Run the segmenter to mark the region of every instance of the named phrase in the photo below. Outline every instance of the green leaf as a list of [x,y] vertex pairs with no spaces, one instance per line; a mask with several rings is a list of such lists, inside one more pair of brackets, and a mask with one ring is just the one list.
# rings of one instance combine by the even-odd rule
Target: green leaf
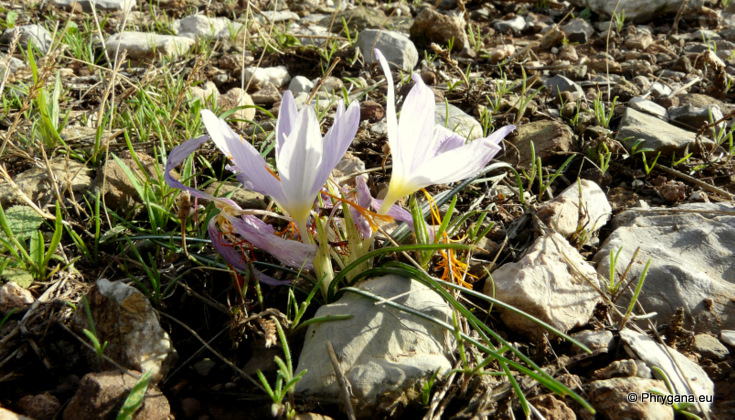
[[[30,207],[21,205],[8,208],[5,212],[5,216],[10,229],[18,241],[22,241],[30,238],[33,233],[37,231],[43,222],[43,217]],[[0,237],[8,240],[7,236],[2,232],[0,232]]]
[[7,280],[13,282],[17,284],[21,287],[26,288],[30,287],[34,280],[33,276],[26,270],[16,267],[7,267],[2,271],[2,276]]
[[133,387],[118,414],[117,420],[131,420],[136,411],[139,409],[142,404],[151,376],[151,372],[149,371],[143,375]]

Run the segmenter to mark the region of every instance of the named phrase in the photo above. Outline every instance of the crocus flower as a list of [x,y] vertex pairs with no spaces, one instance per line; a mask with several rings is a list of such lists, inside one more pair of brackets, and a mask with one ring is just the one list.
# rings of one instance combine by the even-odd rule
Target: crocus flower
[[[168,156],[164,177],[169,186],[187,191],[194,197],[213,201],[221,212],[211,219],[208,229],[213,245],[234,268],[244,269],[245,258],[242,248],[249,246],[261,249],[271,254],[284,264],[296,268],[314,269],[314,259],[317,249],[315,245],[288,240],[275,235],[274,228],[243,210],[232,200],[216,197],[185,185],[171,176],[171,171],[209,139],[230,159],[230,169],[236,172],[239,180],[250,189],[271,196],[291,217],[301,232],[303,239],[308,234],[306,230],[309,214],[318,193],[353,139],[359,122],[359,106],[355,101],[346,111],[343,104],[339,103],[334,124],[323,139],[313,110],[307,106],[298,113],[292,95],[287,91],[283,99],[276,128],[276,159],[279,175],[272,172],[263,158],[254,147],[232,131],[226,123],[207,110],[202,111],[202,118],[209,135],[192,139],[174,148]],[[266,283],[275,284],[279,281],[259,273],[255,273]]]
[[226,123],[207,110],[202,111],[203,121],[212,140],[232,161],[234,170],[239,171],[238,179],[254,191],[270,196],[280,207],[288,213],[301,233],[302,240],[306,240],[308,219],[318,193],[325,184],[332,171],[348,148],[356,133],[359,122],[359,104],[355,100],[346,111],[343,102],[338,103],[334,124],[322,139],[319,123],[312,108],[307,106],[297,113],[295,101],[290,91],[286,91],[283,97],[276,126],[276,163],[278,174],[273,173],[260,153],[249,143],[242,140]]
[[[265,223],[256,217],[245,212],[231,199],[215,197],[202,191],[186,186],[172,176],[171,171],[181,163],[202,144],[210,139],[206,136],[202,136],[183,143],[172,150],[169,154],[166,164],[164,178],[169,186],[189,192],[193,197],[213,201],[221,211],[209,221],[208,230],[213,245],[229,264],[240,270],[245,270],[246,259],[242,252],[243,244],[237,245],[238,240],[233,240],[238,236],[251,245],[269,253],[274,256],[285,265],[296,268],[303,267],[309,269],[313,268],[313,258],[316,252],[316,246],[285,239],[275,235],[273,227]],[[256,271],[256,274],[262,282],[274,285],[284,283]]]
[[379,211],[380,214],[386,214],[395,202],[401,198],[427,186],[459,181],[478,173],[500,150],[498,143],[516,127],[512,125],[502,127],[486,138],[477,139],[466,144],[462,137],[435,123],[435,101],[433,93],[416,73],[412,75],[415,84],[405,99],[399,122],[396,113],[393,79],[386,60],[380,51],[376,49],[375,53],[385,74],[388,86],[386,114],[389,144],[392,156],[392,174],[388,191]]

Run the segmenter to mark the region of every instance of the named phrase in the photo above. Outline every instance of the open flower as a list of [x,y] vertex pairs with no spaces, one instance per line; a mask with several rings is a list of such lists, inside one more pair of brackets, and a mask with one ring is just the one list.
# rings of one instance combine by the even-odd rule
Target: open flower
[[286,91],[283,98],[276,127],[276,163],[278,175],[272,172],[264,159],[256,149],[233,131],[226,123],[207,110],[202,111],[203,121],[212,140],[231,160],[233,169],[238,172],[238,179],[254,191],[270,196],[293,220],[301,234],[302,240],[306,240],[308,219],[318,193],[325,184],[331,172],[344,154],[355,136],[359,122],[359,104],[355,100],[346,111],[344,105],[341,101],[337,108],[334,124],[322,139],[319,122],[312,108],[307,106],[297,113],[295,101],[290,91]]
[[[247,255],[243,255],[247,246],[251,245],[271,254],[285,265],[296,268],[303,267],[309,269],[313,268],[313,258],[316,253],[316,246],[285,239],[275,235],[273,227],[243,210],[233,201],[229,199],[215,197],[202,191],[186,186],[172,176],[171,171],[178,166],[202,144],[210,139],[206,136],[202,136],[187,141],[176,147],[170,152],[165,167],[164,178],[169,186],[186,191],[194,197],[213,201],[221,211],[209,221],[208,230],[213,245],[229,264],[238,269],[246,270]],[[261,273],[255,272],[261,281],[273,285],[283,283]]]
[[387,194],[382,203],[379,213],[386,214],[394,203],[401,198],[427,186],[455,182],[477,174],[500,150],[498,143],[516,128],[512,125],[502,127],[486,138],[473,140],[465,145],[465,139],[449,130],[435,123],[435,101],[433,93],[416,73],[412,75],[415,84],[405,99],[399,122],[396,115],[393,79],[386,60],[380,51],[376,49],[375,53],[385,74],[388,86],[386,114],[389,144],[392,156],[392,174]]
[[[274,173],[257,150],[230,129],[226,122],[218,118],[209,110],[202,111],[202,118],[209,135],[191,139],[174,148],[167,158],[164,178],[170,186],[189,192],[192,196],[213,201],[221,212],[210,220],[208,229],[213,245],[234,268],[244,269],[248,258],[245,254],[252,246],[274,255],[281,263],[291,267],[313,269],[317,247],[310,243],[303,243],[282,238],[276,235],[272,227],[238,206],[234,201],[217,197],[184,185],[172,176],[171,171],[209,139],[231,160],[229,167],[247,188],[270,196],[287,212],[301,232],[302,239],[306,239],[308,219],[318,193],[326,182],[331,172],[343,155],[354,137],[359,121],[359,105],[355,101],[346,111],[342,102],[338,106],[334,124],[323,139],[316,116],[309,106],[298,112],[291,92],[285,92],[276,128],[276,162],[280,174]],[[273,285],[280,282],[257,272],[260,280]]]

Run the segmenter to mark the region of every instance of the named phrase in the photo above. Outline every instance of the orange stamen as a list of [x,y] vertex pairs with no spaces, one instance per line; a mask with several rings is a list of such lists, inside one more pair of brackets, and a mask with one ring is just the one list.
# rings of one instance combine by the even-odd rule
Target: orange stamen
[[392,216],[386,215],[381,215],[371,211],[361,206],[354,202],[344,198],[337,196],[325,191],[322,191],[323,193],[332,198],[341,202],[343,202],[351,206],[363,216],[368,222],[371,227],[372,232],[376,232],[378,229],[378,225],[375,219],[380,220],[384,222],[390,222],[394,220]]
[[[472,290],[472,284],[464,281],[465,277],[477,278],[477,276],[473,275],[468,272],[469,266],[457,258],[453,250],[440,250],[440,254],[442,258],[436,266],[437,269],[444,269],[441,278],[448,281],[451,279],[454,282]],[[442,222],[439,210],[430,194],[425,189],[421,189],[425,195],[429,203],[432,216],[432,223],[441,226]],[[443,242],[449,244],[463,241],[464,237],[454,240],[450,239],[445,230],[442,234]],[[439,244],[439,239],[435,234],[434,242]]]

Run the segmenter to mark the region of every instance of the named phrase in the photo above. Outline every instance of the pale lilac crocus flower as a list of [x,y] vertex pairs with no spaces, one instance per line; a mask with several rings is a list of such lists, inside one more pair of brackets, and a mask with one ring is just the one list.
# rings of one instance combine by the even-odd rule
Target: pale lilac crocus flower
[[[192,196],[213,201],[221,212],[211,219],[208,229],[213,245],[228,262],[236,268],[243,269],[245,260],[242,251],[233,246],[232,238],[238,235],[250,245],[270,253],[286,266],[310,269],[314,267],[313,260],[318,248],[306,240],[309,215],[318,193],[353,139],[359,122],[359,106],[356,101],[345,111],[344,105],[339,103],[334,124],[323,139],[313,110],[307,106],[298,113],[292,94],[287,91],[283,98],[276,127],[276,159],[279,175],[272,172],[258,151],[230,129],[226,122],[218,118],[209,110],[202,111],[202,118],[209,135],[192,139],[174,148],[168,156],[164,178],[169,185],[189,192]],[[290,216],[300,230],[305,243],[285,239],[275,235],[273,227],[243,210],[232,200],[216,197],[185,185],[172,177],[170,172],[210,138],[220,150],[228,156],[231,164],[228,168],[236,172],[239,180],[249,189],[271,196]],[[262,281],[273,284],[277,281],[257,272]]]
[[343,102],[338,103],[334,124],[322,139],[319,123],[313,109],[306,105],[298,113],[294,99],[290,91],[286,91],[283,97],[275,132],[276,140],[276,163],[278,175],[273,173],[262,156],[250,143],[246,142],[229,127],[226,122],[218,118],[209,110],[202,111],[203,121],[212,140],[231,160],[234,170],[239,172],[238,179],[252,190],[269,196],[284,210],[288,213],[299,230],[303,241],[308,242],[307,223],[317,195],[324,185],[332,171],[346,151],[356,134],[359,123],[359,104],[354,100],[346,111]]
[[433,91],[426,86],[420,76],[414,73],[412,77],[415,84],[404,101],[399,122],[396,113],[393,80],[387,61],[380,51],[375,49],[375,53],[385,74],[388,86],[386,112],[388,137],[392,158],[392,174],[388,191],[379,211],[380,214],[387,214],[395,202],[403,197],[430,185],[452,183],[477,174],[501,150],[497,143],[516,128],[512,125],[502,127],[486,138],[478,139],[465,144],[465,139],[435,122],[435,101]]

